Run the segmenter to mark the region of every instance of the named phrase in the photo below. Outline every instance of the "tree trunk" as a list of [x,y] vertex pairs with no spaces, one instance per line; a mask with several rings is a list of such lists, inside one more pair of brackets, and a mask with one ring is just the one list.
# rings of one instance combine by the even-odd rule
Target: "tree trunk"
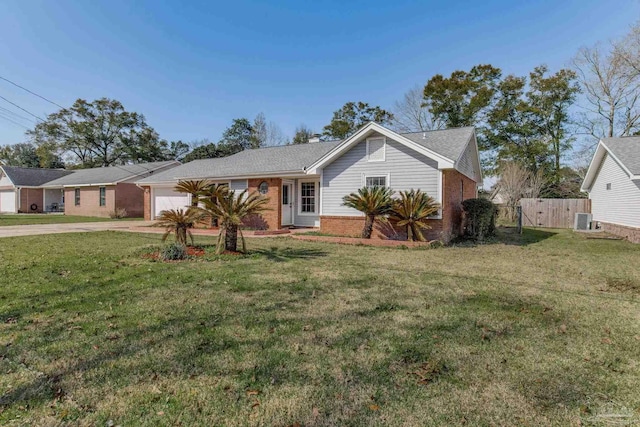
[[238,227],[238,226],[234,224],[227,225],[225,236],[225,250],[233,252],[237,252]]
[[362,238],[369,239],[370,239],[372,234],[375,217],[374,215],[366,215],[365,224],[365,225],[362,232]]

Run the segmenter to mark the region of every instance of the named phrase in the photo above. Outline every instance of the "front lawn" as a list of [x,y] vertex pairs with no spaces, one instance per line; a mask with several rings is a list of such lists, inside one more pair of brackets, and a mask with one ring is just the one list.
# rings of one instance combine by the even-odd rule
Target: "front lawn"
[[[640,425],[640,246],[620,241],[594,240],[567,231],[551,232],[527,230],[523,237],[512,235],[493,245],[407,250],[302,242],[287,238],[249,239],[250,256],[214,256],[212,246],[199,261],[165,263],[142,257],[161,237],[157,235],[109,232],[0,239],[0,425],[203,425],[276,425],[506,425]],[[214,243],[197,235],[196,243]]]
[[[14,215],[10,214],[0,214],[0,226],[28,225],[35,224],[50,224],[73,223],[99,222],[110,221],[117,221],[113,219],[101,217],[94,217],[76,216],[56,214],[18,214]],[[122,220],[141,220],[141,218],[125,218]]]

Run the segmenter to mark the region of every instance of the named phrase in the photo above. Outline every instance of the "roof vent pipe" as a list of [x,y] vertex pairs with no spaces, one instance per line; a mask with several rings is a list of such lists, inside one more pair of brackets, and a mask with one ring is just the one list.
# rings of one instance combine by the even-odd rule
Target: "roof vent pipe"
[[308,143],[316,143],[320,142],[320,134],[314,134],[308,139]]
[[423,132],[422,139],[427,139],[426,136],[426,132]]

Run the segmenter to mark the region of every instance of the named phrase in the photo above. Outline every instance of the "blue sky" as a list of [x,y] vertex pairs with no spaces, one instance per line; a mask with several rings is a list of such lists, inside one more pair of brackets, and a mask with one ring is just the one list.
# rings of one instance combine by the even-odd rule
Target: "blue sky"
[[[289,136],[301,122],[318,131],[329,122],[332,112],[348,101],[363,101],[389,109],[412,85],[423,84],[433,75],[486,63],[503,68],[504,73],[525,74],[543,62],[555,70],[566,65],[579,47],[622,36],[640,16],[639,0],[597,1],[459,1],[324,1],[256,2],[239,0],[231,2],[75,1],[2,0],[0,10],[0,74],[66,107],[76,99],[116,98],[129,110],[141,112],[164,139],[189,141],[206,138],[216,141],[234,117],[253,117],[261,111]],[[58,109],[53,106],[0,80],[0,95],[42,117]],[[24,129],[0,117],[0,145],[24,141]],[[28,127],[34,124],[0,110],[0,116],[11,117]],[[0,99],[0,107],[28,116]]]

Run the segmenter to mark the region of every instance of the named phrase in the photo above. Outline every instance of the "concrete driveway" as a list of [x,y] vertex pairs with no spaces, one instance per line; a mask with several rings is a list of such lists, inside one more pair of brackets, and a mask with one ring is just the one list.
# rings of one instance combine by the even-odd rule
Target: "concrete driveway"
[[139,221],[110,221],[106,222],[75,223],[53,224],[36,224],[30,225],[0,226],[0,238],[5,237],[11,237],[37,235],[67,233],[105,231],[128,231],[131,229],[140,227],[151,224],[151,222]]

